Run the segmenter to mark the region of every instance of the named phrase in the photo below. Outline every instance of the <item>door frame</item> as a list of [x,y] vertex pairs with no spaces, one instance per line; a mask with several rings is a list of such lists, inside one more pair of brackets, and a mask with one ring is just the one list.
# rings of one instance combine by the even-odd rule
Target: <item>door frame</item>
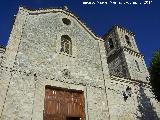
[[80,85],[71,84],[69,83],[65,83],[61,81],[49,80],[44,78],[44,80],[41,76],[41,78],[38,79],[40,80],[37,80],[35,87],[34,99],[33,104],[32,116],[32,120],[43,120],[43,114],[44,106],[45,90],[45,86],[49,86],[65,89],[76,91],[82,91],[84,96],[84,116],[85,120],[89,120],[88,110],[87,93],[87,86],[84,86],[80,84]]
[[[45,98],[46,96],[46,89],[48,89],[52,91],[52,90],[57,91],[62,91],[63,92],[64,91],[70,93],[77,93],[81,96],[82,94],[83,100],[83,104],[82,102],[83,106],[83,110],[82,117],[83,115],[83,120],[85,120],[85,103],[84,98],[85,100],[84,96],[84,92],[81,90],[70,89],[58,87],[56,86],[46,85],[45,88]],[[77,116],[70,116],[71,117],[79,117]],[[44,99],[44,104],[45,104],[45,100]],[[45,109],[45,105],[44,106]],[[44,109],[44,111],[45,111],[45,110]],[[67,117],[67,116],[66,115],[66,117]],[[68,117],[69,117],[69,116],[68,116]]]

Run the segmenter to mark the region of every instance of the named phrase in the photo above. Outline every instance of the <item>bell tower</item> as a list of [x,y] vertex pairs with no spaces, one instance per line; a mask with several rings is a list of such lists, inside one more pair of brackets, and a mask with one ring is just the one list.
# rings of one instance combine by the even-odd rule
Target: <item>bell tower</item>
[[110,75],[132,79],[147,82],[146,78],[147,79],[149,75],[147,68],[145,64],[143,56],[139,51],[135,41],[135,34],[122,27],[117,25],[115,25],[105,34],[103,38],[105,41],[105,45],[107,57],[107,61],[109,68]]

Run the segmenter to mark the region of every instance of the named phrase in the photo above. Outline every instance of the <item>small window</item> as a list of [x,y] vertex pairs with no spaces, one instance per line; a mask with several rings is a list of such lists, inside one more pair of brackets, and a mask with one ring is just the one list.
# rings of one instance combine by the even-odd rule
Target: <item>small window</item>
[[62,36],[61,37],[61,50],[60,51],[71,55],[72,53],[72,44],[71,39],[68,35],[64,35]]
[[112,38],[109,38],[108,42],[109,44],[110,49],[113,49],[114,48],[114,44]]
[[138,71],[140,71],[140,68],[138,63],[135,59],[135,63]]
[[63,18],[62,20],[64,24],[69,25],[71,24],[71,21],[67,18]]
[[126,34],[125,37],[125,38],[128,45],[131,46],[131,43],[129,38]]

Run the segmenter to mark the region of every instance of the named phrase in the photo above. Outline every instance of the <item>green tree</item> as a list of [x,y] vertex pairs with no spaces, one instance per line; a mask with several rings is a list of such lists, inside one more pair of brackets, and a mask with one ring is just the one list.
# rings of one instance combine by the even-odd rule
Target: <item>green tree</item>
[[150,77],[150,81],[152,88],[153,92],[155,95],[157,100],[160,101],[160,49],[158,49],[153,55],[152,59],[150,63],[150,69],[149,67]]

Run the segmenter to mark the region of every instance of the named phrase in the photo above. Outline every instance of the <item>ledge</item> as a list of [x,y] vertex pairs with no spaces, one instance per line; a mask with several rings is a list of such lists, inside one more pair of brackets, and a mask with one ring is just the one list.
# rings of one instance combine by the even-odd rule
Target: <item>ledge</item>
[[144,87],[150,88],[150,86],[148,82],[144,82],[139,80],[131,79],[119,77],[112,75],[110,76],[111,80],[119,81],[120,82],[132,84],[137,85],[142,85]]

